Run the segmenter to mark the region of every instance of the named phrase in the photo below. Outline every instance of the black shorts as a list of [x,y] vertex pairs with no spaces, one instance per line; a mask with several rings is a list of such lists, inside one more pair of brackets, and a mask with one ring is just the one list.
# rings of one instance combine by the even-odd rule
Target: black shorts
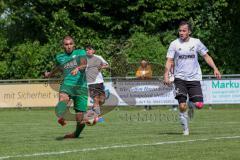
[[189,97],[189,101],[196,102],[203,102],[203,96],[200,81],[187,81],[177,78],[176,77],[174,81],[175,87],[175,97],[178,101],[180,103],[185,103],[187,100],[187,96]]
[[105,95],[105,90],[104,92],[105,88],[103,83],[98,83],[96,84],[92,84],[88,85],[90,97],[93,98],[97,96],[103,95],[104,97]]

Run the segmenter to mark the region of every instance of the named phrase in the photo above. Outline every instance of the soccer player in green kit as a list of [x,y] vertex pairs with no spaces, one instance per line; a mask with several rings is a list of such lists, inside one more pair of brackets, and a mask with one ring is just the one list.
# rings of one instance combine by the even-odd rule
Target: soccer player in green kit
[[[51,77],[60,70],[63,74],[63,80],[60,86],[59,97],[59,101],[56,107],[55,111],[58,118],[58,123],[63,126],[67,124],[64,116],[67,110],[67,105],[72,98],[74,105],[74,109],[76,113],[76,123],[77,121],[76,130],[72,133],[68,134],[63,137],[66,138],[78,138],[85,126],[85,124],[83,121],[84,114],[87,110],[88,96],[88,91],[86,77],[85,72],[85,68],[87,63],[86,58],[86,50],[81,50],[75,49],[75,44],[73,38],[70,36],[64,36],[62,43],[64,50],[64,52],[57,54],[56,58],[56,62],[57,66],[50,72],[45,72],[45,78]],[[70,74],[74,68],[78,67],[79,69],[78,73],[75,75]]]

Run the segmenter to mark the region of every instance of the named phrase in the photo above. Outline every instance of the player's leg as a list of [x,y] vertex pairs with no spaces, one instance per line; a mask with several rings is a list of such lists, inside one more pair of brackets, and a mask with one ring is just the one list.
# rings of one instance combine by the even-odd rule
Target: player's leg
[[59,101],[55,109],[55,112],[58,118],[58,123],[62,125],[63,127],[66,123],[66,122],[64,118],[64,115],[67,110],[67,104],[68,104],[70,100],[70,95],[72,94],[71,92],[72,88],[73,87],[69,86],[62,84],[60,87]]
[[67,134],[63,137],[66,138],[78,138],[85,127],[85,123],[83,123],[83,119],[85,112],[79,111],[75,109],[76,115],[76,128],[74,132],[69,134]]
[[83,130],[85,126],[85,125],[84,121],[83,123],[84,113],[86,113],[88,106],[88,95],[87,90],[86,92],[81,95],[82,96],[77,96],[74,102],[74,107],[76,114],[76,123],[77,123],[76,127],[75,136],[78,137],[80,136],[80,134]]
[[[106,98],[105,89],[105,87],[103,83],[101,83],[99,87],[99,96],[100,100],[99,98],[99,104],[102,111],[102,106],[105,102]],[[98,122],[104,122],[104,119],[100,114]],[[103,111],[100,113],[103,114]]]
[[101,118],[98,120],[103,121],[103,118],[101,116],[101,107],[105,102],[106,97],[105,92],[105,87],[103,83],[98,83],[97,85],[96,83],[95,90],[95,94],[96,96],[94,97],[97,97],[97,103],[95,107],[94,105],[94,109],[95,113]]
[[188,119],[187,108],[186,102],[187,100],[187,93],[186,82],[180,79],[175,78],[177,79],[174,80],[175,88],[175,97],[178,101],[179,105],[179,116],[180,122],[182,126],[183,130],[183,134],[185,135],[189,135]]
[[92,109],[97,115],[100,115],[101,114],[100,107],[100,96],[96,94],[95,95],[93,98],[94,102]]
[[178,99],[179,103],[179,116],[180,120],[183,130],[183,135],[189,135],[189,130],[188,121],[187,106],[186,102],[187,98],[188,97],[182,96],[181,95]]
[[89,85],[89,87],[90,96],[93,100],[93,104],[92,109],[97,115],[100,115],[101,114],[100,107],[100,93],[99,84],[93,84]]
[[55,112],[57,117],[58,117],[58,123],[63,126],[67,124],[66,123],[64,119],[64,115],[67,109],[67,104],[69,101],[70,100],[68,94],[62,92],[60,93],[59,94],[59,101],[55,108]]
[[99,97],[99,105],[102,106],[105,102],[106,97],[105,92],[102,92]]
[[99,105],[102,106],[105,102],[106,96],[105,91],[105,87],[103,83],[100,83],[98,88],[99,92]]
[[64,114],[67,108],[67,103],[68,103],[70,99],[68,95],[68,94],[62,92],[60,93],[59,94],[59,101],[55,109],[57,117],[63,117]]
[[188,107],[188,117],[191,119],[193,119],[194,115],[194,108],[195,104],[191,101],[188,101],[187,103]]
[[76,124],[77,122],[76,126],[75,137],[79,137],[81,132],[82,132],[85,126],[85,124],[83,121],[82,123],[84,115],[86,111],[82,112],[82,111],[75,110],[76,112]]
[[83,120],[84,118],[84,114],[85,114],[87,110],[88,100],[88,94],[87,87],[82,87],[80,92],[79,92],[77,96],[73,96],[72,98],[74,103],[74,109],[76,113],[76,130],[72,133],[65,135],[64,138],[78,138],[85,127],[85,124]]
[[192,117],[193,119],[194,111],[195,108],[200,109],[203,107],[203,96],[200,82],[198,81],[190,81],[190,83],[189,81],[187,85],[189,96],[189,100],[188,105],[189,109],[188,114],[191,120]]

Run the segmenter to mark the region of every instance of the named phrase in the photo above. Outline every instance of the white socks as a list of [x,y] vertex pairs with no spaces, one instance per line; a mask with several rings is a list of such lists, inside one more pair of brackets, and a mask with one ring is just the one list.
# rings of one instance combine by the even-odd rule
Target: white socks
[[188,115],[187,111],[183,112],[180,112],[179,114],[180,122],[183,128],[183,131],[188,130]]

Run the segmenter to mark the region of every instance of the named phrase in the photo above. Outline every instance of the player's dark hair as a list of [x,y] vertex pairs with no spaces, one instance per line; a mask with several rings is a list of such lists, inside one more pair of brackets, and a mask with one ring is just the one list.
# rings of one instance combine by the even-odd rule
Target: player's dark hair
[[186,21],[182,21],[179,23],[179,27],[185,25],[187,25],[189,30],[192,31],[192,27],[190,23]]
[[91,49],[95,50],[93,46],[88,44],[88,45],[85,46],[86,49]]

